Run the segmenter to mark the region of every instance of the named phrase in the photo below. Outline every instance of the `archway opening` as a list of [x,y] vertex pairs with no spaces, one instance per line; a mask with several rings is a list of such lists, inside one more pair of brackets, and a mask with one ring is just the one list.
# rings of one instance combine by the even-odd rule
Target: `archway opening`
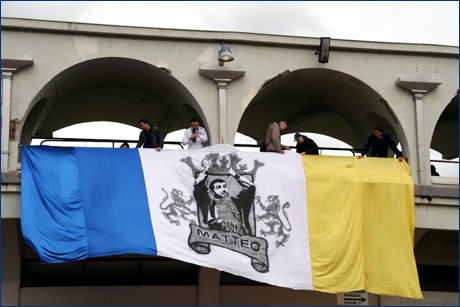
[[208,123],[198,103],[188,90],[173,76],[169,70],[156,67],[151,64],[131,59],[111,57],[91,60],[77,64],[59,73],[43,87],[33,100],[24,120],[23,128],[21,134],[21,144],[29,144],[32,137],[51,138],[55,131],[77,124],[89,122],[114,122],[136,127],[140,119],[145,118],[153,125],[160,127],[164,135],[188,126],[190,118],[196,116],[200,117],[205,127]]
[[[352,76],[339,71],[320,68],[299,69],[292,72],[286,71],[267,81],[250,102],[241,119],[237,131],[256,140],[259,145],[263,143],[268,124],[283,120],[287,122],[288,126],[284,134],[288,135],[300,131],[304,131],[333,138],[342,142],[353,148],[359,149],[363,147],[376,125],[383,125],[386,133],[391,135],[396,144],[401,143],[403,150],[407,143],[405,135],[399,121],[386,100],[366,83]],[[389,157],[393,153],[389,152]]]

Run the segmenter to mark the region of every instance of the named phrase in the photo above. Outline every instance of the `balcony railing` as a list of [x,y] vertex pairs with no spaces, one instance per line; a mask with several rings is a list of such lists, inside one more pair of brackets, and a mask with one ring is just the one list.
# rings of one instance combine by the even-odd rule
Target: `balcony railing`
[[[70,138],[57,138],[45,139],[34,137],[31,139],[35,139],[42,140],[39,145],[43,145],[47,142],[68,142],[101,143],[110,143],[113,148],[118,147],[124,142],[131,143],[137,143],[137,140],[113,139],[92,139]],[[324,150],[337,151],[346,151],[350,152],[355,157],[355,153],[359,153],[363,150],[360,148],[347,148],[325,147],[319,147],[320,155]],[[444,163],[459,164],[459,161],[447,160],[443,160],[433,159],[429,161],[432,163]],[[185,148],[182,143],[178,141],[164,141],[164,144],[171,145],[175,145],[183,149]],[[261,146],[254,144],[240,144],[238,143],[233,145],[236,147],[258,148]]]

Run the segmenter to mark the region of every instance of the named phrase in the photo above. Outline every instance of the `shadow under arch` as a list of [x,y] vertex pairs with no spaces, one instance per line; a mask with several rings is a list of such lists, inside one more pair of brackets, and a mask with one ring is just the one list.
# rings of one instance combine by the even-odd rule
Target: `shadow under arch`
[[189,126],[191,117],[200,117],[203,126],[207,127],[207,121],[199,104],[186,87],[170,74],[169,69],[163,69],[141,61],[127,58],[112,57],[89,60],[75,65],[59,73],[42,88],[32,101],[22,121],[23,125],[20,140],[21,144],[30,144],[32,137],[51,138],[54,131],[65,127],[84,122],[103,121],[116,122],[137,127],[140,119],[145,118],[153,125],[159,127],[164,135]]
[[457,93],[443,111],[436,124],[435,129],[432,136],[430,149],[431,148],[435,150],[442,154],[442,159],[454,159],[459,157],[459,117],[458,94],[458,90]]
[[[362,148],[375,126],[381,124],[392,136],[396,143],[402,141],[402,148],[406,147],[405,134],[396,116],[385,99],[367,84],[351,75],[335,70],[320,68],[308,68],[296,70],[291,72],[287,71],[267,81],[253,98],[244,112],[238,127],[238,132],[256,139],[259,144],[263,143],[268,124],[275,121],[285,120],[289,128],[282,134],[292,133],[298,131],[308,131],[332,137],[342,141],[356,148]],[[372,122],[378,119],[385,122]]]

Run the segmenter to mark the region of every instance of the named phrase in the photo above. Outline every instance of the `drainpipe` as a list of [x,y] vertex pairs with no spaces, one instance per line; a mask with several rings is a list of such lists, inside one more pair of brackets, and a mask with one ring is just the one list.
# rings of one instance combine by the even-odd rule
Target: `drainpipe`
[[427,187],[428,183],[428,176],[427,172],[429,159],[427,159],[424,130],[424,121],[423,98],[429,91],[439,86],[443,82],[439,81],[415,79],[400,78],[394,83],[398,86],[410,92],[413,96],[413,100],[415,104],[415,124],[417,151],[417,166],[418,180],[422,187]]
[[200,74],[214,81],[217,85],[219,101],[219,144],[227,144],[227,101],[226,96],[228,84],[235,79],[243,76],[247,71],[240,68],[234,68],[219,66],[211,67],[213,66],[206,66],[202,65],[199,70],[199,74]]

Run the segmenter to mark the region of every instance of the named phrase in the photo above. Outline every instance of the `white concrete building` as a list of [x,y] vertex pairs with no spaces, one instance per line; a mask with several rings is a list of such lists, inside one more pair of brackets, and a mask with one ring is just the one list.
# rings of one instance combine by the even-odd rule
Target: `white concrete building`
[[[31,144],[32,138],[53,138],[53,132],[74,124],[95,121],[108,121],[137,126],[140,118],[146,118],[166,134],[189,126],[190,118],[198,117],[208,132],[211,144],[227,143],[232,145],[237,131],[262,143],[268,122],[284,120],[289,124],[286,133],[309,131],[334,137],[357,149],[361,148],[375,125],[380,124],[401,146],[403,154],[408,160],[415,185],[416,228],[415,235],[415,252],[424,301],[369,294],[369,305],[458,305],[458,178],[431,177],[429,148],[442,153],[444,159],[458,159],[458,46],[446,46],[339,40],[331,39],[328,63],[319,63],[316,53],[320,44],[320,38],[225,32],[175,30],[2,18],[2,305],[337,305],[337,296],[318,292],[289,290],[260,284],[214,270],[172,260],[133,255],[95,259],[59,265],[42,265],[22,237],[20,227],[20,144]],[[235,60],[219,66],[218,53],[222,43],[229,44]]]

